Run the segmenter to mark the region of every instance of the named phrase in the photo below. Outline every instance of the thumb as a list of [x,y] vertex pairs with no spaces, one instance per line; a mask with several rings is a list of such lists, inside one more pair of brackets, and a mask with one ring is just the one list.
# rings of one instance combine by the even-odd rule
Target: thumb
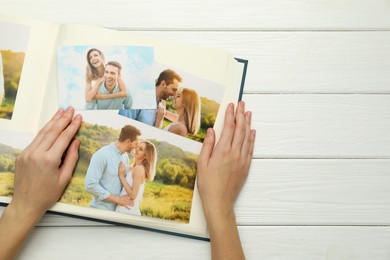
[[215,133],[213,129],[211,128],[210,127],[207,131],[207,133],[202,146],[201,151],[198,158],[198,168],[204,166],[208,165],[208,162],[212,154],[214,148],[215,140]]

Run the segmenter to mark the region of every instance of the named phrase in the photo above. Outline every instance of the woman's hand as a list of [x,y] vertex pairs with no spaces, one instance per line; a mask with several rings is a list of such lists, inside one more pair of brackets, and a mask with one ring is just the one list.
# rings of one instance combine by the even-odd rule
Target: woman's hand
[[120,178],[124,178],[125,177],[126,167],[124,163],[122,162],[120,162],[118,172],[118,174]]
[[79,140],[73,139],[81,124],[82,119],[79,114],[72,120],[74,112],[73,108],[69,108],[65,111],[60,109],[47,124],[43,127],[30,145],[16,158],[15,183],[13,199],[11,204],[19,206],[25,210],[41,215],[49,208],[53,206],[58,200],[71,177],[78,158],[78,154]]
[[73,108],[69,108],[65,111],[60,109],[53,117],[40,131],[32,142],[16,159],[16,166],[14,178],[14,193],[12,201],[5,210],[0,220],[0,259],[13,259],[26,238],[45,211],[54,205],[58,200],[67,184],[69,183],[78,158],[78,150],[80,142],[73,139],[81,124],[82,119],[80,115],[73,117],[74,112]]
[[248,174],[253,152],[255,136],[255,130],[251,130],[251,112],[244,112],[244,102],[239,102],[236,114],[236,118],[234,118],[234,107],[232,103],[227,108],[223,130],[219,141],[214,150],[215,134],[211,128],[207,132],[198,161],[198,186],[206,214],[220,214],[225,215],[232,211],[234,202],[246,179]]
[[105,77],[103,76],[99,78],[96,80],[96,83],[94,87],[100,88],[98,87],[105,81]]
[[234,118],[234,105],[230,103],[227,108],[223,130],[220,138],[214,149],[215,137],[214,129],[208,129],[197,164],[198,168],[198,187],[210,234],[213,259],[245,259],[238,234],[233,206],[238,194],[247,178],[251,162],[254,146],[255,134],[255,130],[251,130],[251,112],[245,112],[244,102],[239,102],[236,112],[236,116]]

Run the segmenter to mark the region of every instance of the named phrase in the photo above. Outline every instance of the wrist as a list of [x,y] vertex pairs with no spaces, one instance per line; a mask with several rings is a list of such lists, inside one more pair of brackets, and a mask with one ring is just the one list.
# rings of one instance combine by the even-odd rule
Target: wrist
[[22,199],[22,201],[16,200],[18,199],[14,197],[10,203],[10,204],[6,207],[11,209],[11,211],[16,213],[20,216],[27,216],[28,218],[39,219],[40,219],[47,209],[43,206],[39,207],[38,205],[34,205],[31,203],[24,203]]
[[232,214],[228,215],[229,216],[223,215],[218,217],[217,215],[213,215],[213,217],[207,219],[207,225],[209,233],[211,239],[215,240],[216,239],[218,240],[222,238],[220,237],[230,236],[228,235],[232,233],[232,230],[236,230],[237,229],[237,225],[235,215],[233,211]]
[[206,219],[210,232],[220,230],[227,226],[234,225],[236,225],[236,217],[233,208],[229,208],[231,209],[218,210],[214,209],[210,210],[205,210],[205,215]]
[[6,208],[3,214],[10,219],[11,219],[16,223],[30,225],[34,225],[38,222],[45,212],[44,210],[32,209],[21,204],[17,202],[11,201],[11,202]]

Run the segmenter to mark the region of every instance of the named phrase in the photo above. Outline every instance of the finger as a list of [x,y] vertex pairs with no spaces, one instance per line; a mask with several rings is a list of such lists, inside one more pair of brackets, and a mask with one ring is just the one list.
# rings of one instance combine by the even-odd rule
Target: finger
[[247,127],[245,112],[245,102],[241,101],[240,101],[236,110],[235,120],[236,124],[232,144],[232,149],[236,151],[241,151],[245,137],[247,133],[246,129]]
[[37,150],[38,145],[41,144],[42,140],[44,139],[45,135],[44,133],[47,132],[47,128],[48,129],[65,113],[64,109],[59,109],[53,116],[49,121],[39,132],[34,139],[31,144],[27,146],[24,150],[27,151],[31,149],[33,151]]
[[64,130],[69,124],[71,121],[74,113],[74,109],[72,107],[68,107],[64,114],[60,117],[58,119],[54,118],[54,120],[49,122],[40,132],[39,134],[43,137],[40,142],[39,147],[46,151],[51,147],[58,137]]
[[60,173],[60,182],[65,185],[68,184],[71,178],[78,159],[78,151],[80,143],[79,139],[74,139],[70,145],[68,149],[63,163],[59,171]]
[[246,159],[246,168],[245,173],[248,173],[252,160],[254,148],[254,146],[256,135],[256,130],[254,129],[253,128],[250,132],[250,145],[248,155]]
[[235,127],[234,116],[234,104],[230,103],[227,108],[225,114],[225,116],[223,128],[220,139],[219,138],[218,144],[223,144],[225,147],[228,146],[229,150],[232,143],[232,139],[234,134]]
[[241,151],[241,155],[243,158],[241,159],[246,159],[247,155],[248,157],[249,150],[251,143],[251,121],[252,113],[249,111],[248,110],[245,114],[246,127],[245,128],[245,135],[242,146]]
[[213,129],[211,128],[210,127],[207,131],[205,139],[204,139],[200,154],[199,153],[198,162],[199,168],[204,167],[202,166],[207,166],[213,150],[215,142],[215,133]]
[[76,115],[75,117],[65,130],[61,133],[59,135],[50,149],[50,153],[54,156],[61,156],[69,145],[69,144],[74,137],[81,125],[82,119],[80,115]]

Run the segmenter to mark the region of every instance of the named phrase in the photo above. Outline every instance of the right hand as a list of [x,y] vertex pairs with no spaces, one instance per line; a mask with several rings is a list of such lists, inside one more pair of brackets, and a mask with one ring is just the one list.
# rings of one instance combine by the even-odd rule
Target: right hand
[[206,218],[211,219],[223,219],[234,214],[233,206],[237,196],[247,178],[254,148],[255,134],[255,130],[251,129],[251,112],[245,112],[244,102],[240,101],[236,111],[236,115],[234,118],[234,105],[231,104],[227,107],[223,129],[221,136],[217,144],[214,149],[215,134],[212,128],[208,129],[197,164],[198,172],[198,187]]
[[156,125],[161,125],[161,123],[163,120],[165,115],[166,109],[166,104],[165,100],[162,100],[159,104],[157,109],[156,118]]

